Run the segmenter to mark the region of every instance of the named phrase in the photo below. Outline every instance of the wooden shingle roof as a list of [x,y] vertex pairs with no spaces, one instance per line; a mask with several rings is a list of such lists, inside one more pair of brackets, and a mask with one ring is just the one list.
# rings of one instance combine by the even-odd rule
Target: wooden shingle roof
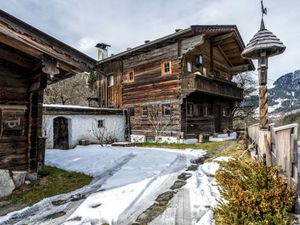
[[271,32],[265,28],[264,22],[262,19],[261,23],[261,27],[260,29],[254,36],[247,45],[243,52],[242,51],[242,56],[249,59],[256,59],[260,57],[260,54],[262,50],[266,50],[267,54],[268,57],[276,55],[283,53],[286,48],[279,38],[278,38]]

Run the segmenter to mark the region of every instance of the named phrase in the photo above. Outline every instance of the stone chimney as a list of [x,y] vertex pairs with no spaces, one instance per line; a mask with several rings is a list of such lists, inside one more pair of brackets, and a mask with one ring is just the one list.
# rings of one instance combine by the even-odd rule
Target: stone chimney
[[108,57],[108,47],[112,47],[110,45],[103,43],[99,43],[95,46],[98,50],[98,61],[102,60]]

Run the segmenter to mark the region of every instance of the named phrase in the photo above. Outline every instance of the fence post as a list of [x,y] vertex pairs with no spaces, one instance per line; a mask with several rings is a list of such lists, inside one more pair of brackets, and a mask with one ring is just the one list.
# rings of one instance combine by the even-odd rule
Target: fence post
[[264,130],[259,130],[259,144],[258,142],[259,153],[260,157],[261,157],[265,158],[267,167],[268,166],[272,166],[272,159],[270,146],[271,140],[271,136],[270,131]]

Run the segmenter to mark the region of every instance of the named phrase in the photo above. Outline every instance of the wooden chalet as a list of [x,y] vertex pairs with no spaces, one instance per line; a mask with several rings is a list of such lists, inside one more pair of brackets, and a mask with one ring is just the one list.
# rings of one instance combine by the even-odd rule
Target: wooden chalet
[[226,128],[232,129],[232,119],[231,112],[235,104],[243,99],[243,90],[237,87],[235,83],[231,81],[233,76],[239,73],[255,69],[252,62],[240,56],[245,47],[236,25],[220,25],[206,26],[196,25],[183,30],[177,30],[172,34],[153,41],[147,41],[142,45],[101,60],[96,64],[99,76],[99,104],[103,107],[113,107],[128,108],[130,112],[131,132],[132,136],[144,136],[146,140],[152,140],[155,135],[150,111],[154,108],[159,108],[157,114],[165,125],[160,135],[177,138],[175,140],[197,138],[199,134],[219,132]]
[[0,11],[0,169],[6,169],[16,171],[23,171],[36,172],[39,166],[43,163],[44,147],[44,141],[42,132],[43,92],[47,85],[69,77],[81,72],[90,70],[95,65],[95,60],[74,49],[14,17],[1,10]]

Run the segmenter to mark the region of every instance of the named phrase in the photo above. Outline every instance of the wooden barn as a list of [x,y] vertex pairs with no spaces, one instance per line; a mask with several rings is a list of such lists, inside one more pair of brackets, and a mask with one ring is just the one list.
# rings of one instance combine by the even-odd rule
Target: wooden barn
[[96,62],[91,58],[35,28],[0,10],[0,169],[16,171],[21,171],[36,172],[43,162],[44,148],[44,140],[42,132],[43,92],[47,85],[67,78],[81,72],[90,70]]
[[[142,45],[103,59],[98,62],[97,67],[99,78],[99,104],[103,107],[117,107],[126,108],[130,110],[131,136],[133,141],[151,141],[158,136],[164,141],[177,142],[181,140],[191,139],[196,140],[200,134],[210,134],[232,128],[232,110],[236,103],[243,99],[243,90],[231,81],[233,76],[239,73],[255,69],[252,62],[253,61],[241,58],[241,53],[245,47],[236,25],[222,25],[206,26],[196,25],[183,30],[177,30],[172,34],[153,41],[147,41]],[[108,55],[103,53],[107,50],[107,45],[98,43],[99,55]]]

